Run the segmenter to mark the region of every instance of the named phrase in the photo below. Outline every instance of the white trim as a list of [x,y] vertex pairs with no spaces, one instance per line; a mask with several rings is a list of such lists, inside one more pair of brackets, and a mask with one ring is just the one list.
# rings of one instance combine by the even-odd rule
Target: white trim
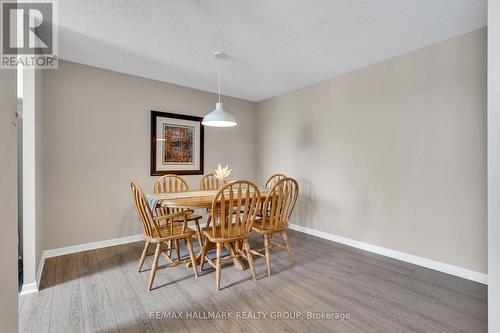
[[42,258],[44,259],[59,256],[75,253],[97,249],[102,248],[124,244],[138,241],[143,240],[143,234],[137,234],[139,235],[128,236],[120,238],[111,239],[100,241],[82,244],[43,251]]
[[43,269],[45,261],[45,252],[42,252],[42,253],[38,267],[38,269],[36,275],[36,281],[35,281],[38,287],[40,286],[41,277],[43,272]]
[[128,236],[120,238],[111,239],[72,246],[47,250],[43,251],[38,268],[36,275],[36,281],[28,284],[23,284],[22,289],[18,296],[22,296],[34,292],[38,292],[38,287],[40,283],[43,271],[44,264],[46,259],[48,258],[60,256],[75,253],[91,250],[113,246],[118,245],[130,243],[138,241],[143,240],[143,234],[139,234],[137,235]]
[[21,291],[19,294],[19,296],[23,296],[31,293],[38,292],[37,282],[33,282],[28,284],[23,284]]
[[23,109],[22,132],[22,188],[20,189],[22,194],[22,216],[23,232],[22,236],[23,252],[23,286],[26,285],[27,290],[37,289],[29,286],[35,283],[36,277],[36,232],[37,218],[36,213],[40,204],[39,199],[36,194],[36,170],[39,164],[36,158],[36,151],[38,147],[36,140],[36,116],[35,102],[37,91],[35,93],[35,69],[23,68]]
[[488,278],[487,274],[482,273],[456,266],[425,258],[409,254],[362,242],[310,228],[294,224],[289,224],[290,229],[294,230],[346,245],[395,259],[431,269],[449,274],[484,284],[488,284]]
[[488,296],[488,328],[490,333],[496,332],[500,332],[500,281],[500,208],[498,204],[500,199],[500,82],[500,1],[496,0],[488,0],[488,21],[487,44],[488,51],[487,56],[487,105],[488,109],[487,114],[487,190],[487,217],[488,223],[487,227],[488,237],[487,241],[488,247],[488,271],[489,275]]
[[[318,230],[294,224],[289,224],[290,229],[360,249],[395,259],[442,272],[484,284],[487,284],[488,280],[487,274],[482,273],[470,270],[460,267],[421,257],[358,241]],[[21,294],[37,291],[37,282],[39,285],[45,259],[58,256],[80,252],[113,246],[139,241],[143,239],[143,234],[136,235],[113,239],[88,243],[72,246],[47,250],[43,252],[37,275],[36,282],[23,286]]]

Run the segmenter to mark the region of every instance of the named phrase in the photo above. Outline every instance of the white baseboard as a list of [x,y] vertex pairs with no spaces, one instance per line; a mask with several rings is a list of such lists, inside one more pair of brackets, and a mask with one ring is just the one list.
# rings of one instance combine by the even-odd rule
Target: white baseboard
[[456,266],[425,258],[409,254],[358,241],[328,233],[314,229],[294,224],[289,224],[290,229],[294,230],[346,245],[395,259],[403,261],[420,266],[442,272],[477,282],[484,284],[488,284],[488,278],[487,274],[482,273]]
[[138,241],[143,240],[143,235],[141,234],[119,238],[76,245],[74,246],[65,247],[48,250],[44,250],[41,256],[36,276],[36,281],[32,283],[27,284],[23,284],[21,291],[19,295],[22,296],[30,293],[37,292],[39,287],[43,271],[45,260],[48,258],[60,256],[75,253],[107,247],[129,243]]
[[45,261],[45,252],[42,252],[42,253],[38,267],[38,269],[36,275],[36,280],[35,280],[37,285],[37,289],[39,288],[42,274],[43,273],[43,269]]
[[23,296],[31,293],[38,292],[38,290],[37,283],[35,282],[31,282],[33,283],[23,284],[20,294],[19,292],[19,296]]
[[30,293],[37,292],[39,287],[43,271],[45,260],[48,258],[70,254],[118,245],[139,241],[143,239],[143,235],[141,234],[119,238],[76,245],[74,246],[65,247],[48,250],[44,250],[41,256],[36,276],[36,281],[32,283],[27,284],[23,284],[21,291],[19,295],[22,296]]
[[[463,278],[485,284],[489,281],[487,274],[482,273],[456,266],[425,258],[405,253],[366,243],[314,229],[294,224],[289,224],[290,229],[360,249],[410,263]],[[144,236],[141,234],[131,236],[94,242],[43,251],[36,277],[36,282],[25,285],[23,285],[20,295],[37,292],[43,270],[45,259],[58,256],[102,248],[134,242],[142,240]]]
[[44,253],[42,253],[39,264],[35,279],[35,282],[24,284],[22,286],[21,291],[18,296],[23,296],[34,292],[38,292],[40,284],[42,272],[43,272],[43,268],[45,260]]
[[42,258],[48,258],[70,254],[102,248],[124,244],[139,241],[144,239],[142,233],[137,235],[130,236],[119,238],[111,239],[100,241],[82,244],[43,251]]

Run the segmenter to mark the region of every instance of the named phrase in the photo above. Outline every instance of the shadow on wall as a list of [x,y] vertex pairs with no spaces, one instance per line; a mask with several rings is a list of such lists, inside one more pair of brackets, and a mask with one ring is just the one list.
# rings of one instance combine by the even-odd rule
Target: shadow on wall
[[[338,220],[340,216],[338,207],[330,202],[321,199],[317,194],[312,182],[307,179],[303,178],[297,180],[299,183],[299,195],[290,223],[317,230],[326,232],[335,233],[334,227],[336,220]],[[323,227],[319,228],[322,223]]]
[[125,213],[122,219],[119,227],[122,235],[132,235],[142,233],[142,225],[139,219],[138,213],[136,208],[131,198],[129,198],[130,204],[129,208]]
[[295,210],[292,215],[292,219],[291,223],[307,227],[312,227],[314,224],[316,209],[316,195],[311,181],[305,178],[297,179],[299,186],[299,194],[295,208]]
[[[306,227],[313,228],[315,224],[314,222],[317,218],[317,197],[316,190],[312,182],[309,178],[300,178],[295,180],[297,180],[299,184],[299,196],[296,203],[295,210],[291,218],[291,223]],[[316,133],[314,129],[314,125],[310,116],[307,114],[302,116],[300,122],[297,123],[298,127],[290,135],[297,138],[295,140],[295,145],[299,151],[303,152],[315,146],[317,142]],[[296,160],[294,164],[296,166],[300,166],[303,162],[299,155],[295,154],[294,156]]]
[[[316,136],[317,136],[311,117],[307,116],[307,117],[303,116],[299,124],[298,133],[297,137],[296,142],[297,147],[310,146],[314,146],[318,141]],[[291,133],[292,138],[294,135],[294,133]]]

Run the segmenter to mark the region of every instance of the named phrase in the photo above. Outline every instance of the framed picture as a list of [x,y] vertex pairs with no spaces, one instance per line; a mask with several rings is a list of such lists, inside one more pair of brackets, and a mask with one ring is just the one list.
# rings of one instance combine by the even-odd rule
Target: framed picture
[[186,175],[203,174],[204,138],[203,126],[201,123],[203,118],[199,117],[169,113],[155,111],[151,111],[151,176],[170,174]]

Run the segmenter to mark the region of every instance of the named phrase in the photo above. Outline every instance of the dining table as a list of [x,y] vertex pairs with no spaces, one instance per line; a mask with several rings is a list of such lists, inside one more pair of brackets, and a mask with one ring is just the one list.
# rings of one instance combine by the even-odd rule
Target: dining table
[[[211,217],[210,212],[213,202],[219,190],[209,190],[205,191],[199,190],[193,190],[189,191],[156,194],[151,194],[157,201],[157,206],[168,208],[195,209],[206,209],[208,215],[207,218],[207,227],[210,223]],[[245,265],[237,258],[233,258],[233,262],[236,267],[242,270],[245,270]],[[261,197],[261,203],[264,201],[270,190],[263,188],[259,189]],[[201,249],[203,245],[200,243],[200,250],[196,256],[196,263],[199,265],[204,258],[201,258]],[[209,242],[209,249],[215,248],[215,243]],[[229,246],[227,243],[226,247],[229,252]]]

